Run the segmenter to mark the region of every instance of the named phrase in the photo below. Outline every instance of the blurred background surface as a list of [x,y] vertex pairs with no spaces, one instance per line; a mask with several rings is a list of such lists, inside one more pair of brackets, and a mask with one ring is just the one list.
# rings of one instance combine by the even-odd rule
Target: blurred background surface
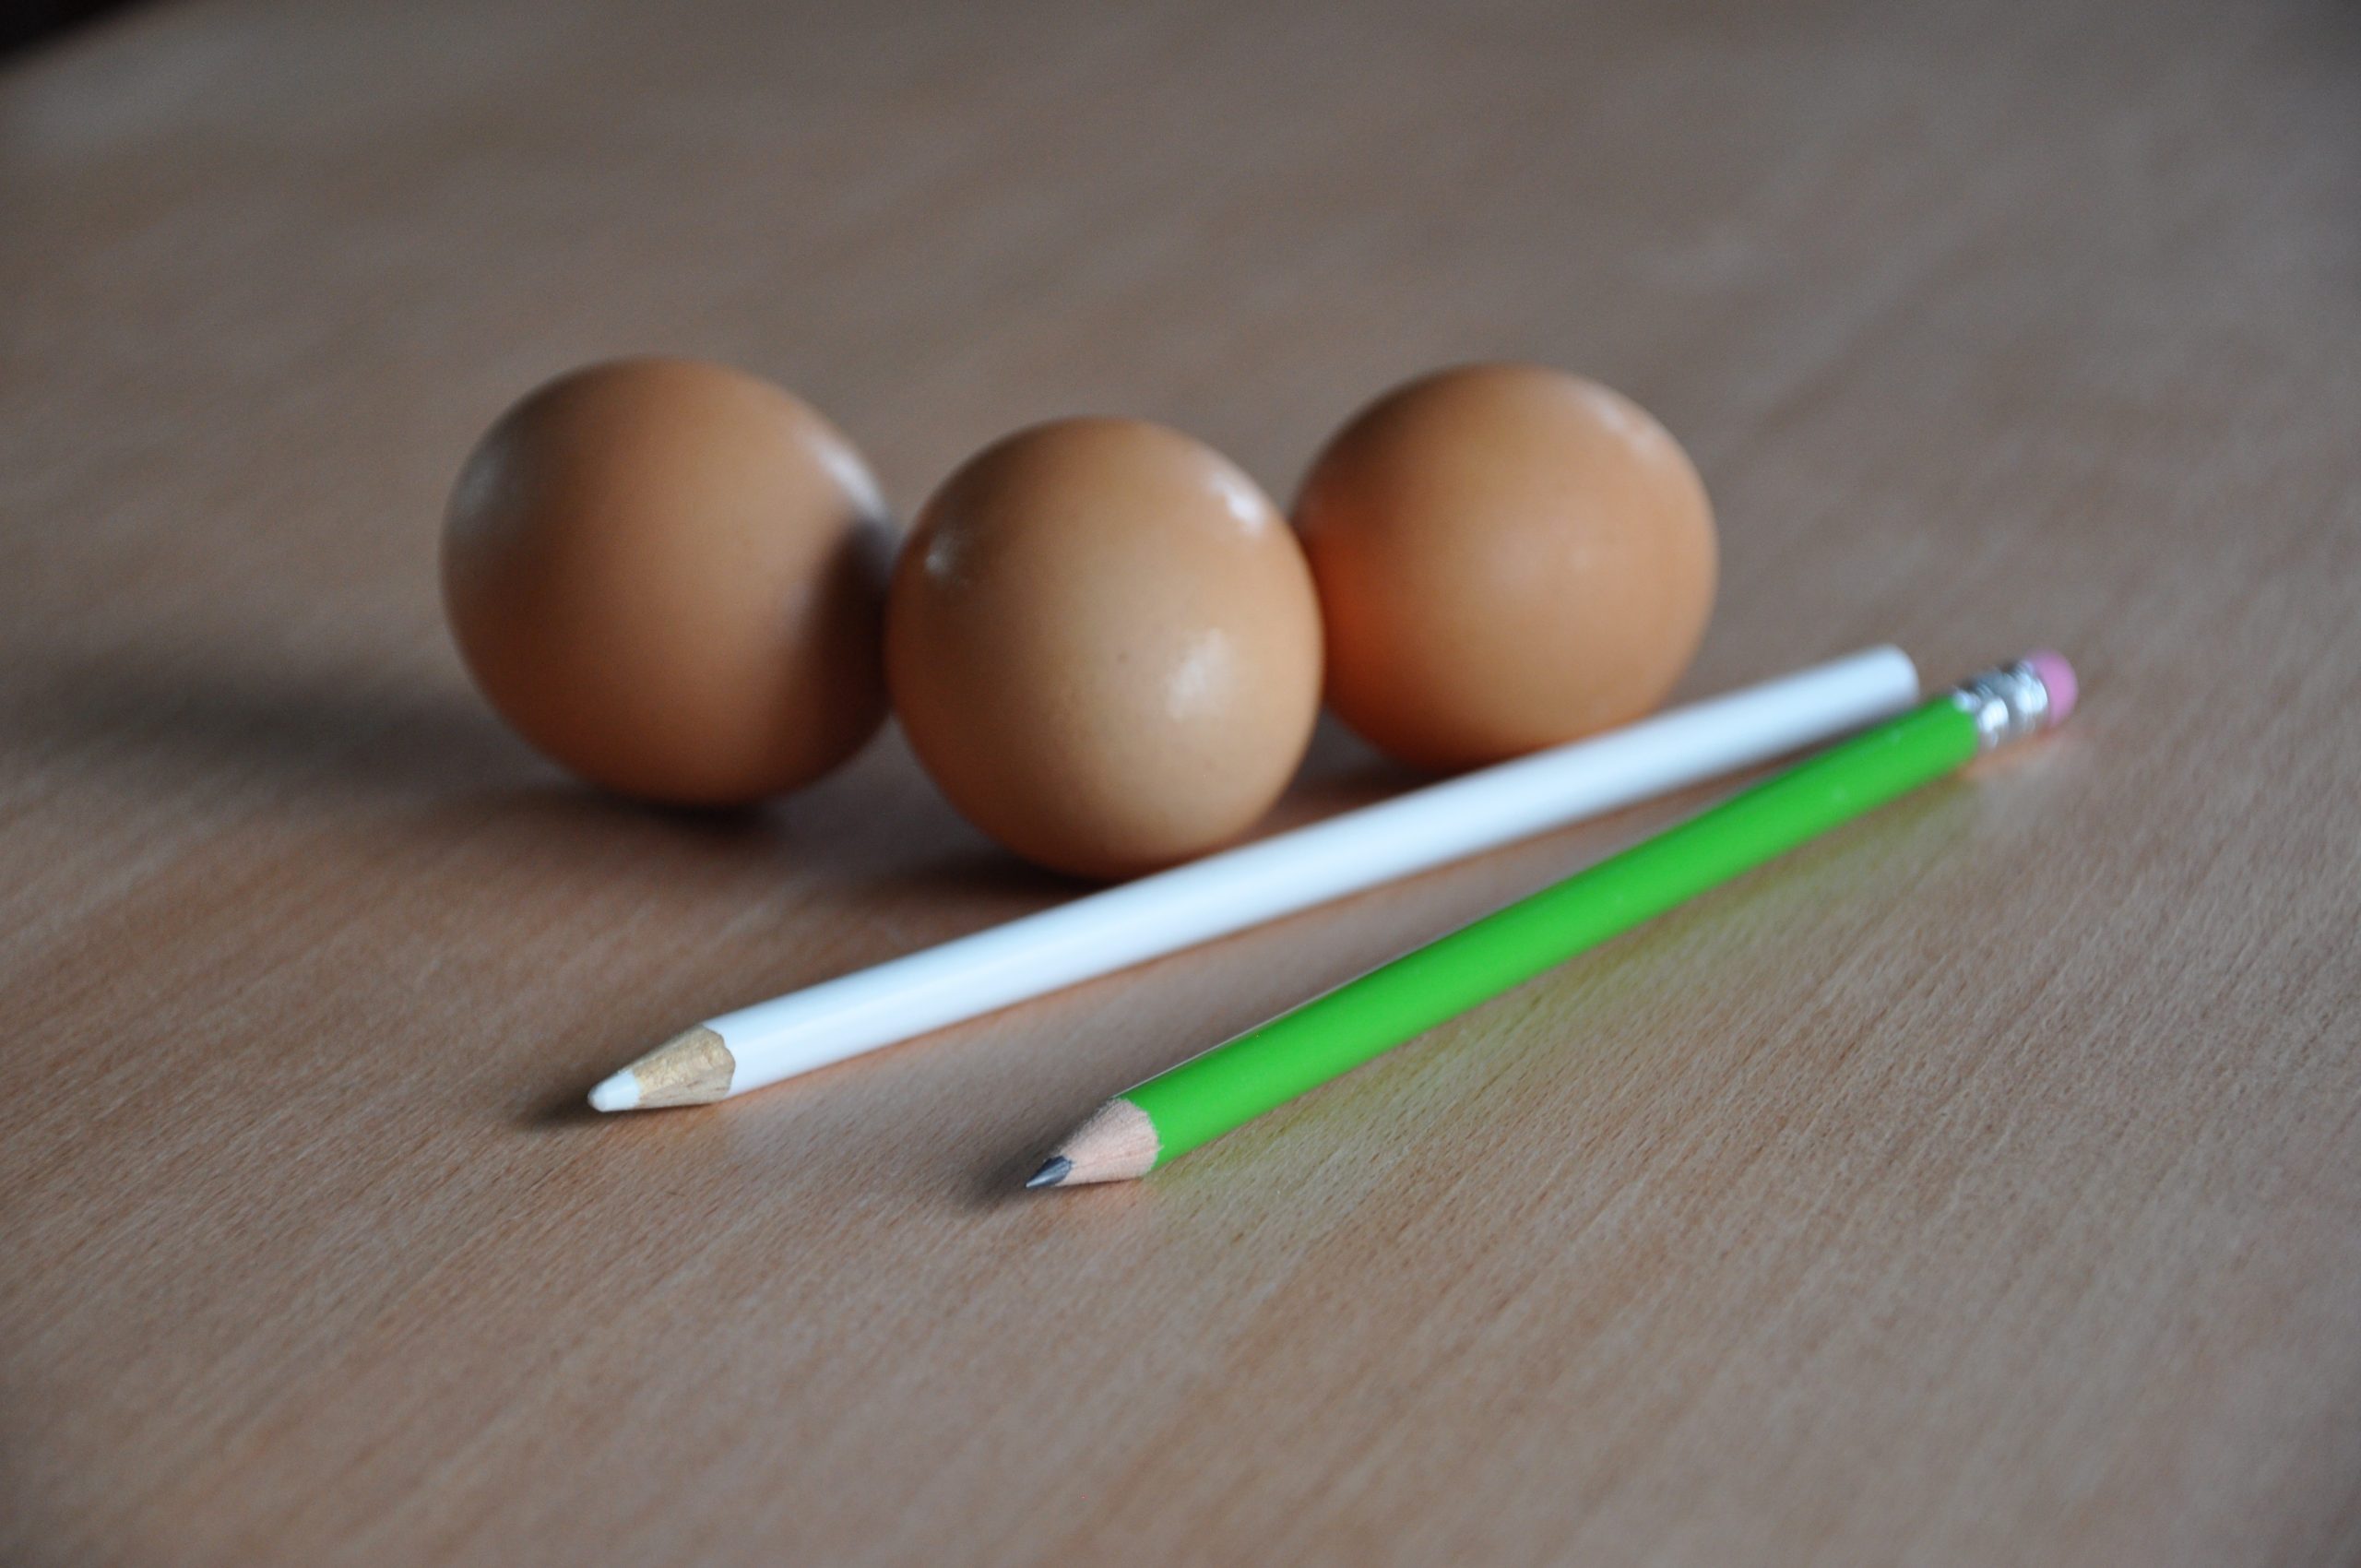
[[[2351,1027],[2361,761],[2361,8],[2323,0],[1728,4],[710,4],[175,0],[55,33],[0,62],[0,1558],[14,1562],[1020,1561],[2309,1562],[2361,1556],[2361,1044]],[[575,787],[504,732],[467,685],[435,591],[438,521],[461,454],[520,391],[582,360],[654,348],[730,360],[800,390],[854,434],[904,514],[963,456],[1021,422],[1083,410],[1164,419],[1228,452],[1284,503],[1319,440],[1377,388],[1443,362],[1511,355],[1590,373],[1653,409],[1697,457],[1723,526],[1723,593],[1690,695],[1892,638],[1936,681],[2055,641],[2089,683],[2071,733],[1973,784],[1938,790],[1436,1035],[1127,1195],[1023,1206],[995,1196],[1047,1139],[1124,1084],[1695,806],[1673,800],[705,1113],[593,1125],[569,1114],[587,1085],[682,1022],[1071,896],[998,854],[946,810],[890,732],[844,773],[767,811],[718,821],[634,811]],[[1332,729],[1282,821],[1403,782]]]

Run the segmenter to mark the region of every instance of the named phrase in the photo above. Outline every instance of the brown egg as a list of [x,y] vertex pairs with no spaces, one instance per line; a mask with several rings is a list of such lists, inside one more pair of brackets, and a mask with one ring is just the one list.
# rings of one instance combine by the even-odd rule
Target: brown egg
[[1711,612],[1717,548],[1708,495],[1681,447],[1646,411],[1604,386],[1543,368],[1498,364],[1446,370],[1392,390],[1348,422],[1317,457],[1296,505],[1294,519],[1318,585],[1326,630],[1327,696],[1338,717],[1381,750],[1415,766],[1446,770],[1497,761],[1642,717],[1662,700],[1693,658]]
[[446,609],[464,659],[492,706],[535,747],[587,779],[647,801],[702,805],[742,803],[803,784],[847,759],[878,729],[885,710],[882,667],[883,590],[891,535],[875,486],[853,445],[813,408],[768,383],[714,363],[650,358],[587,367],[544,386],[507,411],[467,459],[450,504],[442,559]]
[[1247,476],[1209,447],[1164,426],[1122,419],[1075,419],[1033,427],[991,445],[955,471],[921,510],[895,570],[888,609],[887,661],[896,710],[919,759],[954,804],[979,827],[1028,860],[1077,874],[1109,878],[1163,866],[1218,846],[1247,830],[1276,799],[1302,757],[1317,714],[1321,637],[1316,600],[1298,543],[1272,505]]

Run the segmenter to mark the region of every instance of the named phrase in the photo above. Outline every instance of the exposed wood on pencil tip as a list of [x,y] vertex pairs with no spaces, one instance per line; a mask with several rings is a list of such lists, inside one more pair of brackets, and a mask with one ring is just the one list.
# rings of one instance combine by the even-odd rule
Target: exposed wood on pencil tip
[[[1137,1179],[1154,1168],[1162,1149],[1159,1136],[1149,1115],[1128,1099],[1119,1098],[1105,1104],[1057,1146],[1057,1152],[1026,1186],[1072,1186]],[[1065,1167],[1051,1176],[1051,1166]]]
[[736,1063],[722,1036],[708,1027],[701,1025],[685,1031],[631,1063],[627,1070],[636,1086],[635,1109],[708,1103],[722,1099],[730,1093]]
[[1045,1161],[1038,1170],[1024,1182],[1027,1191],[1059,1185],[1074,1169],[1074,1161],[1062,1156],[1053,1156]]

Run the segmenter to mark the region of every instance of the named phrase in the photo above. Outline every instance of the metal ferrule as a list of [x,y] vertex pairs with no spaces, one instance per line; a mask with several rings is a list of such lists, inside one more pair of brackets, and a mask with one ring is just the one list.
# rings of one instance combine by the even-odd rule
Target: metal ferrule
[[1953,687],[1949,695],[1953,704],[1972,718],[1976,728],[1978,754],[1988,753],[2002,745],[2036,734],[2047,726],[2051,705],[2049,693],[2029,661],[2019,660],[1977,674]]

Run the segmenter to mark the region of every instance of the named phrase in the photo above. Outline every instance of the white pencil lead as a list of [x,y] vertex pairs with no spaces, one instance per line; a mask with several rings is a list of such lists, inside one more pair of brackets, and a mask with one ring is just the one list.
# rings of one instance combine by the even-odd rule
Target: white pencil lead
[[635,1110],[640,1102],[639,1084],[631,1070],[625,1069],[614,1074],[594,1087],[589,1096],[589,1104],[601,1113]]

